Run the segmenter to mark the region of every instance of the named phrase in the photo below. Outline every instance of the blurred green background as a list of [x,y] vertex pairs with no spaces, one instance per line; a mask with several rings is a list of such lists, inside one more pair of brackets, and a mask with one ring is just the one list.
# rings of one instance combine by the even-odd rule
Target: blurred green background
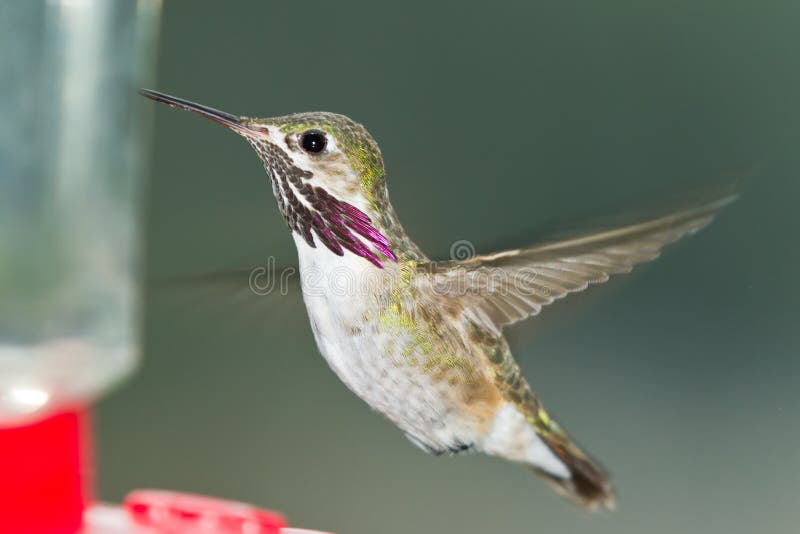
[[296,253],[257,158],[240,138],[214,124],[143,100],[142,109],[155,116],[148,226],[144,365],[133,379],[99,403],[99,496],[118,501],[129,489],[154,486],[214,494],[284,510],[295,524],[348,534],[581,532],[604,533],[797,533],[800,504],[798,225],[800,105],[800,3],[792,1],[558,2],[221,2],[165,2],[156,88],[238,114],[268,116],[314,109],[344,113],[367,125],[384,150],[393,201],[409,232],[432,257],[447,257],[451,242],[469,238],[481,252],[531,241],[542,229],[651,205],[752,167],[740,200],[707,229],[628,277],[547,310],[542,316],[514,329],[516,355],[536,390],[567,429],[612,471],[620,506],[612,515],[589,515],[563,501],[521,467],[479,456],[436,458],[425,455],[339,383],[317,352],[299,295],[234,298],[192,284],[161,282],[195,274],[250,268],[273,256],[279,264],[293,265]]

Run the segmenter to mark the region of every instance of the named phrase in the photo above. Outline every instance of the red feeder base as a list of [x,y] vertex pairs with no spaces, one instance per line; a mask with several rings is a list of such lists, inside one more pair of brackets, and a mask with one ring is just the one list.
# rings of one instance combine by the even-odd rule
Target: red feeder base
[[74,534],[80,529],[84,507],[88,497],[86,493],[88,459],[84,457],[84,449],[89,443],[87,438],[89,421],[86,412],[76,411],[62,413],[22,426],[0,428],[0,532],[20,534]]

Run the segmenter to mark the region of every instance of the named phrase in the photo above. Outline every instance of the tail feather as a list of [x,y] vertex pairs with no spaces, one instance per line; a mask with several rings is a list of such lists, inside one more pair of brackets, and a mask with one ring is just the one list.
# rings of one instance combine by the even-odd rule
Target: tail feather
[[557,492],[579,504],[593,510],[600,507],[613,511],[615,503],[613,493],[606,472],[581,451],[555,421],[550,418],[539,403],[524,414],[515,404],[505,404],[497,410],[490,430],[479,447],[483,452],[523,464],[548,481]]
[[612,511],[615,507],[615,499],[607,473],[596,463],[578,448],[565,432],[553,423],[548,432],[537,432],[550,449],[563,463],[569,473],[569,478],[560,477],[537,467],[532,467],[533,471],[544,478],[554,489],[558,493],[591,510],[602,508]]

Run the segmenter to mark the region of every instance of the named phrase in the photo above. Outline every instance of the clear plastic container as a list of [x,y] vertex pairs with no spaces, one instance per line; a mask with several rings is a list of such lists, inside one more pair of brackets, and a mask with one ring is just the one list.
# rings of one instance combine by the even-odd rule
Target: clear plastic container
[[149,79],[160,11],[159,0],[5,0],[0,7],[0,32],[4,44],[0,49],[0,201],[0,426],[38,417],[64,404],[87,402],[135,368],[137,353],[139,218],[144,158],[141,153],[144,106],[135,90]]

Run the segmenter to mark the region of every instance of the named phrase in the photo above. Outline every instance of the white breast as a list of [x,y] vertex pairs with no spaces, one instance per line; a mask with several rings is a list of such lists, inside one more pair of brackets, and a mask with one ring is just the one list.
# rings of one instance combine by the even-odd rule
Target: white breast
[[391,284],[392,277],[400,275],[394,263],[381,270],[362,258],[348,252],[343,256],[338,256],[322,246],[312,248],[300,237],[294,236],[298,251],[302,289],[311,324],[319,350],[337,375],[352,391],[418,441],[437,449],[449,449],[456,443],[464,443],[467,439],[453,435],[451,407],[443,384],[433,383],[430,377],[407,365],[399,365],[391,347],[400,347],[408,341],[383,331],[375,317],[379,306],[376,302],[376,284]]

